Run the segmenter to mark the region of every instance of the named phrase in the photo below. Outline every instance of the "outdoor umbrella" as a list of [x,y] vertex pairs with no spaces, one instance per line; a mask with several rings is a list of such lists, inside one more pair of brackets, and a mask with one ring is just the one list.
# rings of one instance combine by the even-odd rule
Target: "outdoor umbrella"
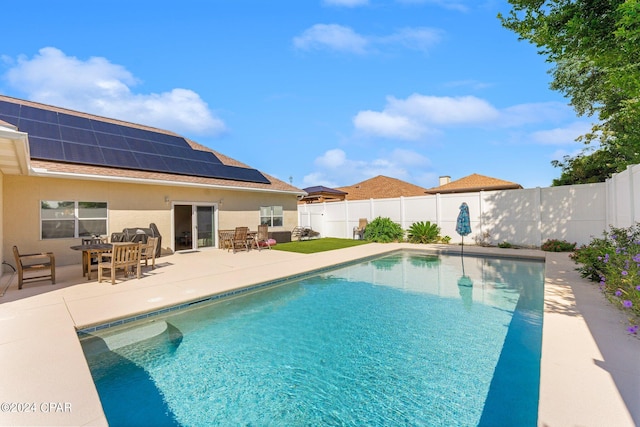
[[464,249],[464,236],[471,234],[470,220],[469,209],[467,203],[463,202],[460,207],[460,211],[457,219],[456,232],[462,236],[462,254]]

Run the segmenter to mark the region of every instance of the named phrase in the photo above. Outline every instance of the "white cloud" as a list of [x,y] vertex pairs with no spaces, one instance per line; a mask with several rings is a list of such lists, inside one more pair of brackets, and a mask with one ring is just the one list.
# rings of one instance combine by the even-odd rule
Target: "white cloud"
[[387,106],[385,110],[415,118],[427,123],[444,125],[453,124],[459,124],[483,122],[495,120],[499,116],[499,112],[486,101],[472,96],[458,97],[442,97],[428,96],[417,94],[413,94],[403,101],[393,97],[387,97]]
[[430,160],[421,154],[412,150],[398,149],[370,159],[360,159],[356,160],[348,158],[346,152],[340,149],[330,149],[314,160],[315,170],[303,178],[303,187],[322,185],[329,187],[337,187],[349,185],[380,175],[390,176],[420,185],[429,186],[433,174],[426,171],[431,165]]
[[177,88],[162,93],[136,94],[130,89],[140,82],[125,68],[100,57],[92,57],[84,61],[75,57],[65,55],[61,50],[53,47],[47,47],[42,49],[31,59],[21,55],[10,67],[5,76],[10,85],[26,94],[28,99],[53,105],[118,119],[154,126],[168,130],[206,135],[216,135],[225,131],[225,124],[210,111],[207,104],[193,90]]
[[416,140],[422,138],[427,131],[427,129],[414,122],[411,118],[394,114],[394,113],[385,111],[381,112],[369,111],[361,111],[354,117],[353,122],[356,129],[365,133],[388,138],[398,138],[404,140]]
[[396,46],[426,52],[433,46],[441,41],[443,33],[441,30],[424,27],[410,28],[403,28],[392,34],[380,36],[369,36],[361,35],[351,28],[336,24],[317,24],[305,30],[301,35],[293,39],[294,48],[305,50],[330,50],[349,53],[364,54],[374,52],[378,46]]
[[578,145],[583,146],[582,142],[577,142],[576,138],[591,131],[592,124],[583,122],[574,122],[567,126],[553,129],[537,131],[531,134],[532,141],[543,145]]
[[365,110],[357,113],[353,120],[354,128],[360,133],[383,138],[396,138],[401,140],[414,141],[423,139],[427,133],[435,133],[446,127],[506,128],[521,127],[528,124],[545,122],[550,123],[559,123],[571,115],[571,109],[564,104],[557,102],[522,104],[499,109],[486,100],[474,96],[446,97],[429,96],[418,94],[413,94],[404,99],[399,99],[392,96],[387,97],[385,107],[380,111]]
[[485,100],[470,96],[457,98],[428,96],[413,94],[404,100],[393,97],[387,97],[387,104],[381,112],[367,110],[357,113],[353,120],[356,130],[370,135],[388,138],[396,138],[404,140],[420,140],[434,126],[470,124],[487,122],[496,120],[501,114]]
[[294,38],[294,47],[305,50],[320,49],[324,48],[344,52],[348,52],[361,54],[365,53],[368,42],[366,38],[358,34],[350,28],[335,24],[317,24],[303,32],[300,36]]
[[327,151],[321,156],[314,160],[314,164],[322,168],[329,169],[334,169],[342,167],[346,162],[346,154],[343,150],[337,149],[333,149]]
[[412,49],[426,52],[433,46],[440,42],[442,38],[443,32],[437,29],[422,27],[416,28],[404,28],[390,35],[377,38],[372,40],[385,44],[396,44],[408,49]]
[[546,102],[542,103],[534,103],[520,104],[509,107],[502,110],[500,119],[501,125],[510,127],[533,123],[546,122],[550,121],[554,122],[575,116],[575,112],[567,104],[559,102]]
[[469,9],[464,3],[456,0],[396,0],[400,3],[409,4],[433,4],[442,7],[446,9],[455,10],[462,12],[468,11]]
[[370,2],[367,0],[325,0],[323,2],[325,5],[332,6],[356,7],[366,5]]

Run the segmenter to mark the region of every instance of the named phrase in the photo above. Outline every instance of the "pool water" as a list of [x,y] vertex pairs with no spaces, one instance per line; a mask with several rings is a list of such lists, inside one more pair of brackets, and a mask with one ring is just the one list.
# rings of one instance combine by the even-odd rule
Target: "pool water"
[[109,425],[199,426],[220,425],[290,426],[315,425],[536,426],[537,420],[541,343],[544,263],[527,260],[510,260],[400,252],[210,304],[121,328],[101,330],[81,340]]

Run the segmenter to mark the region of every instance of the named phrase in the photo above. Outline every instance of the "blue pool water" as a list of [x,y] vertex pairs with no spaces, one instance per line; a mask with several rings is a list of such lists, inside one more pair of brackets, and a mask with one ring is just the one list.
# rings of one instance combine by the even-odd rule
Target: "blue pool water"
[[313,425],[536,426],[537,420],[541,341],[544,263],[524,260],[506,260],[403,252],[330,271],[185,311],[91,334],[81,341],[108,420],[112,426],[181,426],[240,425],[309,426]]

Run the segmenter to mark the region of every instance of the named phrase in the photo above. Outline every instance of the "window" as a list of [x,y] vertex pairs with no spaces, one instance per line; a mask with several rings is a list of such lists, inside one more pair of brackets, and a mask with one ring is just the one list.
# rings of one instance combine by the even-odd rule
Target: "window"
[[267,225],[273,227],[283,226],[283,206],[268,206],[266,207],[260,207],[260,225]]
[[97,235],[107,235],[107,202],[101,202],[51,201],[41,201],[41,238],[46,239],[69,238]]

